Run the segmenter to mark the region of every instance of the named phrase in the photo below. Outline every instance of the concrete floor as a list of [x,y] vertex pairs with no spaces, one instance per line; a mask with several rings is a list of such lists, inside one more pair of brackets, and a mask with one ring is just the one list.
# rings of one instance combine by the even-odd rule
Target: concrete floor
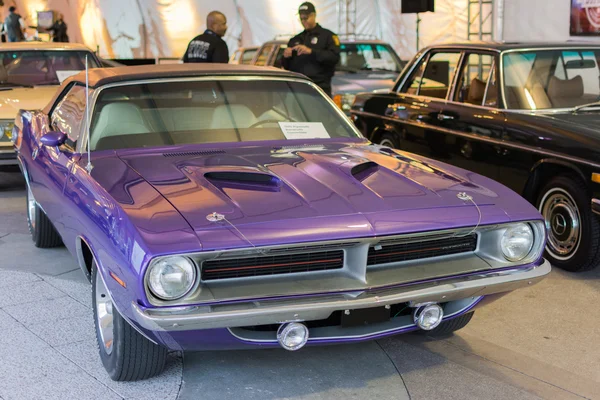
[[437,341],[416,333],[354,345],[310,348],[294,353],[278,350],[229,352],[171,353],[165,373],[146,382],[116,383],[107,378],[98,358],[91,316],[91,292],[75,261],[65,249],[39,250],[31,243],[26,225],[24,184],[19,174],[0,174],[0,399],[154,399],[321,399],[340,398],[367,399],[600,399],[600,269],[582,274],[570,274],[556,269],[541,284],[515,292],[478,311],[468,326],[449,338]]

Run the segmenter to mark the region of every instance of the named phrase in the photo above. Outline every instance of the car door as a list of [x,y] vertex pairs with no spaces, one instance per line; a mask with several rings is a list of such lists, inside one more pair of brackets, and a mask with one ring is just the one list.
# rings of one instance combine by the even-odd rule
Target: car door
[[498,141],[502,140],[505,130],[505,114],[498,107],[498,93],[496,80],[497,72],[497,55],[493,53],[479,52],[466,52],[463,59],[453,90],[439,115],[440,125],[446,132],[447,162],[465,169],[473,171],[493,179],[498,179],[499,165],[503,160],[503,153],[505,149],[498,145]]
[[395,125],[398,137],[394,140],[390,138],[387,144],[383,139],[382,144],[389,145],[411,152],[425,156],[444,160],[448,158],[446,146],[446,133],[440,129],[443,125],[442,114],[461,56],[461,52],[457,50],[432,51],[417,64],[405,82],[401,84],[396,100],[388,105],[384,115],[397,121]]
[[75,151],[76,142],[80,132],[82,119],[85,112],[85,87],[73,85],[66,93],[51,112],[45,130],[51,130],[63,132],[67,135],[67,141],[61,146],[54,147],[44,146],[39,146],[34,162],[39,173],[35,179],[43,184],[34,192],[34,196],[45,212],[54,223],[55,227],[62,237],[65,233],[63,223],[66,211],[64,200],[64,190],[72,167],[78,158]]

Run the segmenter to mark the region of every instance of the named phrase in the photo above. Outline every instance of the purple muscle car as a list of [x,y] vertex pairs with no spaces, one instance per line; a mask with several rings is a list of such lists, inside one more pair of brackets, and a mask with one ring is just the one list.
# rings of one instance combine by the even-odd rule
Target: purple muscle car
[[84,72],[67,80],[44,111],[19,111],[14,130],[15,145],[28,190],[28,219],[34,243],[40,248],[65,244],[92,283],[93,306],[100,357],[112,380],[142,379],[161,373],[168,349],[181,350],[269,348],[301,349],[304,345],[356,342],[418,330],[444,335],[466,326],[477,307],[511,290],[538,282],[551,270],[542,256],[545,240],[544,221],[534,207],[513,192],[488,178],[445,164],[368,142],[326,95],[305,77],[277,69],[220,65],[167,65],[90,70],[88,93]]

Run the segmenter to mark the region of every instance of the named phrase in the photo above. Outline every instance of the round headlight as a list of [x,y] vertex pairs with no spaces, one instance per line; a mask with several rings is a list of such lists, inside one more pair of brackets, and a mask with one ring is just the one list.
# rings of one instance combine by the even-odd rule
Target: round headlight
[[165,258],[152,264],[147,272],[149,288],[156,297],[165,300],[174,300],[182,297],[188,293],[194,285],[196,280],[196,269],[192,261],[185,257],[179,256],[174,256]]
[[527,223],[518,223],[508,228],[505,232],[501,240],[501,249],[506,259],[513,262],[523,260],[530,252],[534,243],[534,236],[532,228]]

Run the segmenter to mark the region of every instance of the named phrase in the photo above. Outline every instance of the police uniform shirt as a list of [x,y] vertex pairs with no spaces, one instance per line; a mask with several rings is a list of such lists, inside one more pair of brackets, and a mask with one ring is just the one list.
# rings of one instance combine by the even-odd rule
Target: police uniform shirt
[[299,45],[304,45],[312,49],[312,54],[297,55],[296,50],[290,58],[283,58],[282,65],[285,69],[306,75],[325,90],[328,91],[331,85],[331,79],[335,72],[335,67],[340,58],[340,45],[339,38],[332,31],[322,28],[318,23],[315,28],[309,31],[306,30],[294,37],[288,42],[288,47],[293,47]]
[[228,47],[225,41],[214,32],[207,29],[204,33],[194,38],[189,44],[183,59],[184,62],[197,63],[201,63],[205,62],[210,63],[228,63],[229,57]]

